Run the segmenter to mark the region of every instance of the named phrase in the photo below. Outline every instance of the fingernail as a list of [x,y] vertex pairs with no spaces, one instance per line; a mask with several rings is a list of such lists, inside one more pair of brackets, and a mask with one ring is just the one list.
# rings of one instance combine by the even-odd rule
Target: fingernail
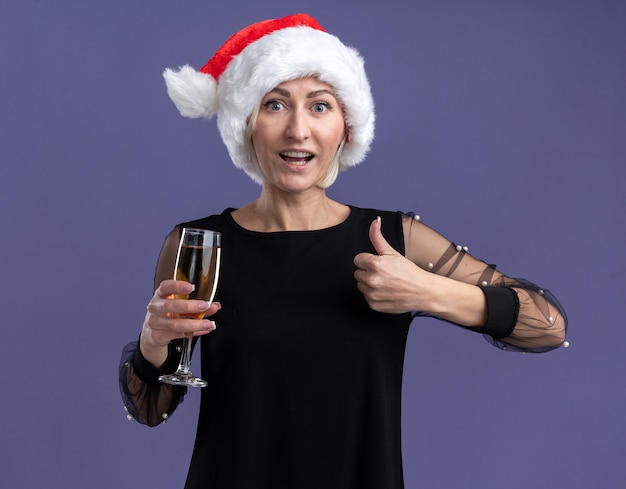
[[209,303],[205,301],[198,302],[197,309],[202,311],[206,310],[210,307],[210,303]]

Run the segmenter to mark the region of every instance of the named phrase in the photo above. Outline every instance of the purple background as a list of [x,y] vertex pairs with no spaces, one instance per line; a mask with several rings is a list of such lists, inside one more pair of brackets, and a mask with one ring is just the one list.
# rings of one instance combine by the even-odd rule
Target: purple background
[[348,204],[418,212],[423,220],[512,276],[523,276],[550,288],[566,307],[570,321],[570,348],[539,356],[499,352],[477,335],[431,320],[415,321],[410,334],[405,371],[403,425],[406,488],[626,488],[626,414],[624,294],[619,281],[625,272],[626,142],[626,2],[619,0],[557,1],[387,0],[231,1],[58,1],[4,0],[0,6],[0,191],[2,279],[2,413],[0,417],[0,474],[3,488],[182,488],[192,446],[199,396],[195,390],[168,424],[152,430],[126,420],[118,392],[116,373],[121,347],[137,336],[151,292],[154,264],[164,235],[177,223],[252,201],[260,190],[229,162],[214,123],[181,118],[165,93],[161,70],[188,62],[198,68],[227,37],[250,22],[305,10],[364,55],[378,108],[377,138],[366,163],[341,175],[329,195]]

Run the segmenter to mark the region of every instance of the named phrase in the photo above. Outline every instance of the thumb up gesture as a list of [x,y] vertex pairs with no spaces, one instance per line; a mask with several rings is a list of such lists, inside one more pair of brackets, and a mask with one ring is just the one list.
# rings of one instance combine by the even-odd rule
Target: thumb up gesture
[[355,277],[359,291],[363,294],[370,307],[375,311],[389,313],[402,313],[419,310],[423,311],[429,309],[424,305],[428,300],[428,285],[434,276],[420,268],[397,251],[386,241],[381,231],[381,219],[377,218],[371,225],[369,231],[370,240],[377,254],[365,253],[360,253],[353,259],[356,266]]

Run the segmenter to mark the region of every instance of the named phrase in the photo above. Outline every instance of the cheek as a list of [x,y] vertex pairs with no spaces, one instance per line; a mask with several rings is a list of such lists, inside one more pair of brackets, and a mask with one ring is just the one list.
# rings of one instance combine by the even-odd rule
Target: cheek
[[250,138],[250,142],[254,153],[258,155],[264,149],[267,138],[263,131],[259,129],[258,124],[253,131]]
[[339,124],[327,133],[326,140],[336,149],[345,139],[347,142],[347,131],[344,125],[339,125]]
[[273,137],[273,129],[275,133],[275,125],[270,124],[266,123],[259,117],[257,120],[255,127],[251,134],[251,142],[252,146],[259,149],[265,146],[272,141]]

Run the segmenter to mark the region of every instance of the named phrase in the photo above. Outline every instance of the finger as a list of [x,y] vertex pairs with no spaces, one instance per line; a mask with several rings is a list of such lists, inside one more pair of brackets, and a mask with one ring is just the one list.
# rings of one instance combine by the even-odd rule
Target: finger
[[376,250],[377,254],[381,255],[398,254],[398,253],[386,240],[382,234],[381,226],[382,222],[380,217],[376,217],[378,218],[372,222],[370,226],[369,233],[370,240]]
[[199,320],[180,318],[174,319],[158,318],[149,325],[152,332],[152,337],[156,339],[160,342],[167,343],[173,339],[191,335],[198,336],[209,333],[215,330],[216,326],[215,322],[207,319]]
[[364,252],[356,255],[353,261],[355,265],[358,269],[365,270],[369,269],[372,258],[376,256],[369,253]]
[[217,302],[213,302],[212,304],[211,302],[209,309],[205,312],[205,317],[209,317],[217,313],[221,308],[221,303]]
[[156,291],[155,294],[162,298],[166,298],[172,295],[186,295],[191,293],[195,289],[194,285],[190,283],[185,281],[173,280],[164,280],[159,286]]
[[210,303],[206,301],[197,299],[161,299],[160,304],[161,310],[166,313],[170,313],[188,316],[195,316],[199,319],[216,314],[221,308],[221,303],[217,302]]
[[211,304],[206,301],[200,300],[176,299],[162,299],[157,307],[157,310],[165,315],[169,313],[175,315],[182,315],[200,319],[206,315],[210,308]]
[[373,270],[368,270],[358,269],[354,272],[354,276],[357,283],[357,287],[363,294],[368,295],[375,291],[382,285],[382,281],[380,276],[377,272]]

